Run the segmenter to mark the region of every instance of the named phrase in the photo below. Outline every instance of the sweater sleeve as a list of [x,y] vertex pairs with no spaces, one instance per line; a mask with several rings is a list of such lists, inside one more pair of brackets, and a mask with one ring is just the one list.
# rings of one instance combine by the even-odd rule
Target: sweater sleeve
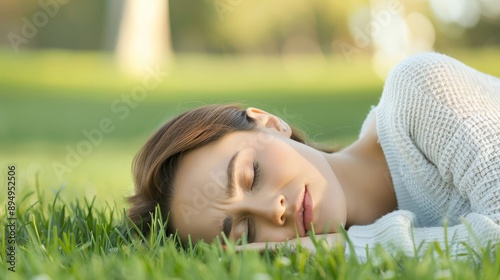
[[[441,203],[455,206],[462,202],[462,208],[467,210],[457,222],[453,221],[446,227],[439,225],[422,225],[421,220],[429,217],[417,217],[412,211],[398,210],[384,216],[371,225],[361,226],[352,226],[347,232],[356,255],[361,259],[366,259],[366,248],[372,248],[378,243],[384,246],[394,245],[408,255],[421,255],[429,245],[436,241],[443,249],[448,248],[453,256],[463,256],[468,250],[466,244],[478,252],[490,245],[496,246],[500,240],[500,80],[477,71],[449,57],[433,53],[427,53],[410,57],[394,68],[386,82],[382,99],[397,100],[391,105],[399,107],[398,130],[410,139],[416,153],[405,155],[405,160],[421,180],[413,180],[421,190],[409,190],[414,193],[420,191],[432,194]],[[431,164],[437,171],[441,185],[434,184],[435,178],[425,174]],[[443,193],[456,192],[460,199],[451,203]],[[442,221],[446,220],[447,213],[440,213]],[[352,253],[348,245],[346,255]],[[419,201],[419,205],[425,206],[425,202]]]

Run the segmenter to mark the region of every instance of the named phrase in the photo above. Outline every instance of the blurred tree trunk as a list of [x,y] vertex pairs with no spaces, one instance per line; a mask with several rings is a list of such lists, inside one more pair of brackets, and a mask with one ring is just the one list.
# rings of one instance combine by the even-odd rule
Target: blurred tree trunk
[[125,0],[123,14],[118,35],[116,49],[116,55],[118,62],[123,69],[135,75],[142,75],[148,68],[158,66],[163,67],[168,63],[172,55],[171,39],[170,34],[169,5],[169,0]]

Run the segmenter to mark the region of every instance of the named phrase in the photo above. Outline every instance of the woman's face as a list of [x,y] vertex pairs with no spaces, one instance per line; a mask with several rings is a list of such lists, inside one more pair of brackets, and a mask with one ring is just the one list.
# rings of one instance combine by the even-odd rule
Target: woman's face
[[246,113],[262,123],[256,131],[234,132],[213,143],[192,151],[183,157],[174,183],[171,220],[183,240],[187,240],[188,233],[194,242],[199,240],[212,241],[223,232],[231,239],[237,239],[247,234],[248,242],[283,241],[306,235],[313,225],[316,234],[336,232],[339,225],[346,223],[346,205],[344,193],[337,179],[322,152],[290,139],[290,132],[281,129],[282,121],[269,119],[275,117],[257,109]]

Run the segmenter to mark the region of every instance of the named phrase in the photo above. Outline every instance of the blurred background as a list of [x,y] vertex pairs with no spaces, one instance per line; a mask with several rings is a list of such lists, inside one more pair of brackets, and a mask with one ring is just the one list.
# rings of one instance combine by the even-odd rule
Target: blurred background
[[[169,118],[191,108],[210,103],[235,103],[260,107],[303,129],[314,141],[337,145],[346,145],[355,139],[370,106],[377,103],[383,88],[383,82],[391,68],[405,57],[418,52],[434,50],[450,55],[484,72],[500,77],[500,2],[496,0],[356,0],[349,1],[317,0],[306,1],[290,0],[265,1],[261,0],[50,0],[29,1],[2,0],[0,4],[0,161],[2,182],[6,182],[7,165],[16,164],[18,172],[18,195],[39,188],[50,194],[62,188],[65,199],[96,197],[97,204],[115,203],[121,207],[126,207],[123,197],[132,194],[133,186],[130,170],[132,158],[151,133]],[[3,201],[6,192],[2,191],[0,195]]]

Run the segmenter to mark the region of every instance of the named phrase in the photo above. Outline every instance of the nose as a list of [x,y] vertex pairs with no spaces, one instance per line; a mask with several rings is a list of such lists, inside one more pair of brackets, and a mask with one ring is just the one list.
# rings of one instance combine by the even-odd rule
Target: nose
[[266,220],[274,224],[281,226],[285,224],[286,220],[286,198],[282,195],[277,195],[272,197],[262,199],[262,197],[255,197],[255,199],[250,199],[244,202],[244,208],[246,209],[241,209],[258,219],[261,218]]

